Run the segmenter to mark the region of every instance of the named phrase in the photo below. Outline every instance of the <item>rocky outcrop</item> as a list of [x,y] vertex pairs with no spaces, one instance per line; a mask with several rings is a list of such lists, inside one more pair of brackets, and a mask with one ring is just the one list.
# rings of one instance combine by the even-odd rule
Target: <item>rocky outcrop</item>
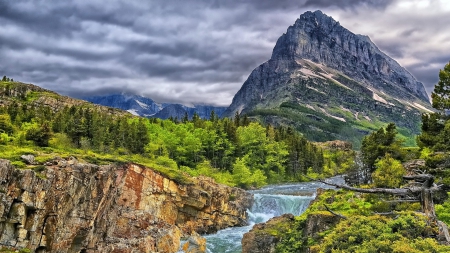
[[211,178],[201,177],[193,180],[192,184],[181,184],[151,169],[135,164],[129,164],[102,166],[78,163],[76,159],[67,160],[58,159],[46,164],[46,168],[38,175],[32,170],[17,170],[6,160],[0,160],[0,245],[20,248],[25,247],[37,252],[176,252],[179,247],[180,236],[189,236],[192,232],[209,233],[226,227],[246,224],[246,209],[252,205],[252,195],[240,189],[216,184]]
[[343,27],[335,20],[319,11],[304,13],[278,40],[274,48],[271,59],[257,67],[249,76],[235,96],[229,108],[222,115],[231,118],[236,112],[247,114],[272,125],[288,125],[298,130],[311,140],[324,141],[340,139],[353,142],[358,149],[361,137],[374,130],[370,126],[374,124],[393,122],[413,135],[419,133],[420,116],[422,112],[429,112],[433,110],[423,85],[394,60],[385,54],[366,36],[355,34]]
[[283,225],[293,223],[294,219],[294,215],[290,214],[284,214],[284,215],[272,218],[264,223],[260,223],[255,225],[248,233],[244,234],[242,241],[242,253],[272,253],[276,252],[275,246],[280,240],[287,227]]
[[200,236],[197,234],[192,234],[182,246],[182,248],[183,252],[188,253],[205,253],[206,251],[206,240],[205,238]]
[[334,140],[336,141],[321,142],[323,143],[316,143],[316,145],[317,145],[324,149],[332,150],[351,151],[352,149],[352,144],[349,142],[338,140]]

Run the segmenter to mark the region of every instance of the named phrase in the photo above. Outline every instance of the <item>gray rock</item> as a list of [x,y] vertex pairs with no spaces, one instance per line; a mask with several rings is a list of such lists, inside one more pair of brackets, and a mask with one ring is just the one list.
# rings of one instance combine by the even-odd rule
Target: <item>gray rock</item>
[[35,164],[35,157],[32,155],[23,155],[22,154],[21,159],[25,161],[25,163],[29,164],[30,165]]
[[[234,97],[232,103],[224,113],[223,117],[233,117],[236,112],[257,116],[261,115],[267,123],[278,125],[291,125],[298,129],[306,129],[305,132],[315,132],[310,136],[327,135],[317,142],[342,138],[340,131],[345,132],[347,136],[359,136],[371,130],[350,122],[367,120],[366,126],[374,121],[393,122],[414,134],[419,133],[420,113],[432,110],[425,87],[394,60],[378,49],[369,37],[352,33],[332,18],[319,11],[304,13],[278,40],[272,54],[271,59],[261,65],[254,70]],[[296,113],[294,108],[287,113],[274,114],[270,110],[279,110],[283,103],[299,105],[304,109],[295,117],[285,116],[289,113]],[[323,124],[333,124],[336,120],[348,123],[348,128],[329,133],[323,128]],[[311,121],[298,121],[303,118]],[[260,110],[265,110],[263,115]]]

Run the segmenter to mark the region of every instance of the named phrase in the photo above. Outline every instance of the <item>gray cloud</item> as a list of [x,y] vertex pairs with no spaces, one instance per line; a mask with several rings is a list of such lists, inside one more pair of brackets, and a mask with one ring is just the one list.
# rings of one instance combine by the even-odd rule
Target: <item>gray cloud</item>
[[[405,66],[430,89],[437,79],[430,73],[436,73],[450,59],[448,39],[450,34],[436,26],[447,27],[449,12],[443,12],[417,15],[418,12],[392,13],[391,9],[396,10],[398,2],[407,0],[297,0],[249,0],[237,1],[205,0],[183,1],[179,0],[123,1],[80,0],[68,1],[0,1],[0,22],[2,26],[0,37],[0,74],[10,76],[17,80],[33,83],[67,95],[79,96],[124,92],[146,95],[160,102],[196,103],[200,102],[226,106],[253,69],[270,58],[271,53],[277,39],[304,11],[319,9],[332,16],[353,32],[369,35],[378,46]],[[442,41],[440,45],[434,45],[428,41],[433,35],[444,33],[433,40]]]

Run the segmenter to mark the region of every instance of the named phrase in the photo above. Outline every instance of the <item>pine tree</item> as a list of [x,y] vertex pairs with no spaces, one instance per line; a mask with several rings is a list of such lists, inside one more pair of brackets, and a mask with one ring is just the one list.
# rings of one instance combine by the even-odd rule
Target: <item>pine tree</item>
[[187,123],[189,120],[188,114],[186,111],[182,119],[182,123]]
[[432,105],[435,109],[439,110],[445,114],[446,111],[450,110],[450,61],[449,63],[445,65],[444,69],[439,71],[439,81],[431,95],[432,99]]
[[240,126],[240,115],[238,111],[236,111],[234,118],[234,123],[236,128]]

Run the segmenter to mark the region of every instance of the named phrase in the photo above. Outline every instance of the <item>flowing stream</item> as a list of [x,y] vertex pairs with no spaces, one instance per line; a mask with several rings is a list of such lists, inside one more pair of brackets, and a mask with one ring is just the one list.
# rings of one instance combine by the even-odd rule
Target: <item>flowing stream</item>
[[[279,216],[286,213],[291,213],[297,216],[304,212],[308,206],[311,200],[315,199],[315,193],[318,188],[331,188],[330,186],[316,182],[301,183],[278,185],[273,185],[265,187],[259,190],[250,191],[254,196],[255,201],[252,207],[248,212],[249,218],[249,225],[244,227],[234,227],[221,230],[214,234],[204,236],[207,240],[207,253],[241,253],[241,240],[244,234],[250,230],[254,224],[264,222],[275,216]],[[342,177],[335,177],[327,180],[334,183],[343,184],[344,181]]]

